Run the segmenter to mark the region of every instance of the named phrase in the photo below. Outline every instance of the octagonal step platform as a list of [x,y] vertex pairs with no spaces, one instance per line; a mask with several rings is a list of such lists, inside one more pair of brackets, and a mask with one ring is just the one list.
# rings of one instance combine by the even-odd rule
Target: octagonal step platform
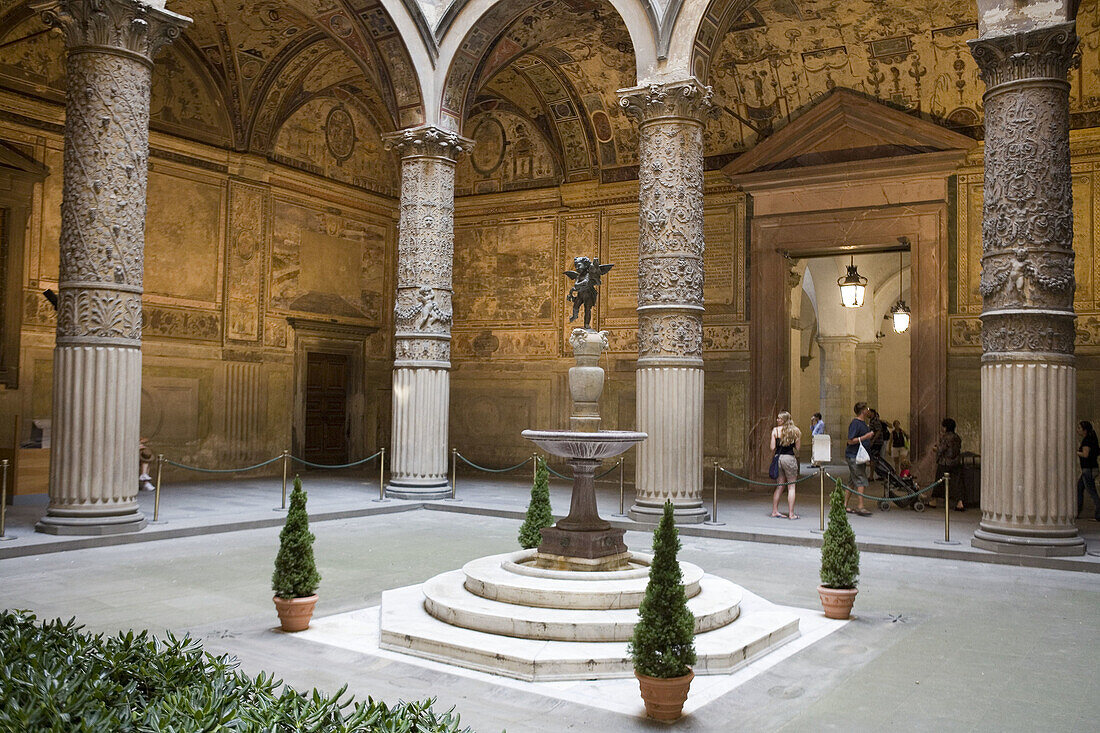
[[[649,556],[633,553],[629,570],[593,573],[545,570],[533,566],[534,550],[487,557],[472,561],[461,570],[444,573],[421,585],[383,592],[379,647],[478,670],[529,681],[630,677],[633,672],[626,645],[638,620],[638,608],[647,583]],[[682,562],[685,589],[696,620],[697,674],[729,673],[752,658],[798,635],[798,617],[754,596],[753,611],[747,615],[742,607],[746,593],[733,582],[705,574],[696,566]]]

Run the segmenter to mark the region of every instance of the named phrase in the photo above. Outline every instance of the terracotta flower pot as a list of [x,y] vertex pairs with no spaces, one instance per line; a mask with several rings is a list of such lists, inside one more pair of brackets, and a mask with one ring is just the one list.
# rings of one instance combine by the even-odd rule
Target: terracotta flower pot
[[668,721],[677,720],[682,714],[682,709],[687,697],[689,688],[695,672],[691,671],[686,675],[674,678],[657,678],[647,676],[635,671],[635,675],[639,682],[641,694],[648,716],[657,720]]
[[819,585],[818,590],[826,618],[844,620],[849,619],[856,595],[858,591],[854,588],[848,589],[842,589],[830,588]]
[[282,630],[286,632],[295,632],[307,629],[311,620],[318,595],[314,594],[310,596],[286,599],[274,595],[273,599],[280,621]]

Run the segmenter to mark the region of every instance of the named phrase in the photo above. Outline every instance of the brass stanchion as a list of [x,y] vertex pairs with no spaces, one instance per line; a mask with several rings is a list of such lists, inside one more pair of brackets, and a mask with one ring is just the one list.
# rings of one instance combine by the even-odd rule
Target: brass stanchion
[[456,495],[457,479],[457,457],[458,453],[456,448],[452,448],[452,469],[451,474],[452,478],[451,487],[451,498],[455,499]]
[[384,476],[385,464],[385,447],[379,449],[379,458],[380,462],[379,467],[379,498],[373,501],[378,502],[382,502],[386,501],[385,492]]
[[714,470],[713,477],[712,511],[710,520],[704,521],[704,524],[714,526],[724,525],[724,522],[718,521],[717,495],[718,483],[718,477],[719,465],[717,460],[713,460],[713,466]]
[[950,496],[950,472],[945,472],[943,479],[945,491],[944,492],[944,507],[945,511],[944,520],[944,540],[939,540],[935,541],[936,544],[951,545],[959,545],[959,542],[950,540],[950,513],[951,509]]
[[0,540],[8,541],[16,539],[16,536],[6,534],[6,499],[7,481],[9,462],[7,458],[0,461]]
[[618,460],[619,478],[619,512],[612,516],[625,517],[624,506],[624,479],[623,460],[620,456]]
[[282,497],[281,506],[273,510],[277,511],[286,511],[287,507],[287,479],[288,475],[290,451],[285,449],[282,453],[283,464],[282,483]]
[[532,463],[532,482],[533,486],[537,479],[538,454],[533,452],[531,457]]
[[824,465],[818,464],[819,482],[819,529],[810,531],[813,533],[824,533],[825,527],[824,474]]
[[157,469],[155,489],[154,500],[154,510],[153,523],[159,523],[159,507],[161,492],[162,469],[164,458],[163,454],[157,454]]

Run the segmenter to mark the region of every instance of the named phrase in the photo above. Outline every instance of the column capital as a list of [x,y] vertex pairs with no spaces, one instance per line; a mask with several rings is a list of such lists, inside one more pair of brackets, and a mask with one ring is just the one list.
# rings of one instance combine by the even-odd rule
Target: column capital
[[191,19],[164,9],[164,1],[160,0],[159,6],[139,0],[38,0],[29,5],[38,13],[45,24],[63,31],[67,48],[70,53],[76,51],[99,51],[131,55],[150,65],[159,51],[178,37],[183,29],[192,23]]
[[471,152],[474,142],[454,132],[431,125],[423,125],[416,127],[403,129],[383,136],[383,145],[386,150],[394,150],[401,158],[432,157],[456,161],[459,155]]
[[1079,40],[1075,32],[1075,22],[1071,21],[1005,35],[981,37],[967,42],[979,68],[982,80],[987,86],[987,95],[994,92],[1001,85],[1027,80],[1046,79],[1068,86],[1067,75],[1071,61]]
[[697,79],[692,77],[685,80],[659,83],[655,82],[637,87],[618,90],[619,104],[629,114],[637,118],[641,124],[664,119],[677,119],[701,122],[703,115],[709,111],[712,105],[713,88],[702,83]]

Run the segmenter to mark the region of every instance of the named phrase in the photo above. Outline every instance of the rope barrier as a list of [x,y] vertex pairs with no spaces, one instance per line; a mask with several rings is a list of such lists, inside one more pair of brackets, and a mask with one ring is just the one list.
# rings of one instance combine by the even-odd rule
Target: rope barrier
[[775,488],[788,485],[791,483],[797,484],[815,477],[815,473],[807,474],[793,482],[779,483],[765,482],[756,481],[739,475],[727,470],[724,467],[718,466],[718,470],[727,475],[734,478],[751,484]]
[[507,468],[497,469],[489,468],[477,465],[469,460],[460,453],[455,450],[455,455],[468,465],[478,470],[493,473],[504,473],[512,471],[522,467],[531,461],[534,457],[530,457],[515,465]]
[[942,478],[936,481],[927,487],[916,491],[904,496],[898,497],[874,496],[862,493],[850,487],[837,477],[825,472],[830,479],[839,483],[843,489],[855,495],[877,502],[882,502],[897,503],[908,500],[930,491],[943,482]]
[[381,450],[366,458],[354,462],[343,464],[319,464],[308,461],[302,458],[291,456],[291,460],[312,468],[323,469],[340,469],[354,467],[368,462],[376,458],[382,454]]
[[281,455],[255,465],[241,468],[221,469],[213,469],[197,467],[179,463],[166,458],[164,459],[164,463],[183,469],[204,473],[223,474],[246,472],[269,465],[278,461],[283,460],[283,456]]

